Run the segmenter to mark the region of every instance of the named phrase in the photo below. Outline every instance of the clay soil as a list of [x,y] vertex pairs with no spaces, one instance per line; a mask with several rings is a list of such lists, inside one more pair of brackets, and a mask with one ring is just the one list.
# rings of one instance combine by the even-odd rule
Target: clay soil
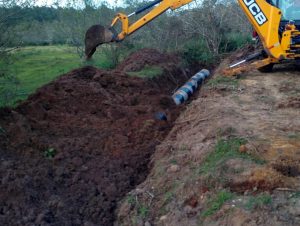
[[[179,67],[179,61],[178,57],[162,54],[156,51],[147,49],[131,55],[117,70],[111,71],[100,70],[92,67],[86,67],[74,70],[61,76],[56,80],[41,88],[26,101],[14,109],[0,109],[0,154],[1,158],[0,171],[0,225],[104,225],[112,225],[117,202],[128,192],[145,179],[148,173],[150,158],[154,151],[156,146],[162,142],[170,130],[181,109],[175,106],[170,97],[173,91],[186,78]],[[127,76],[126,71],[142,69],[146,65],[153,65],[159,62],[166,75],[150,80]],[[159,120],[158,112],[166,114],[168,120]]]

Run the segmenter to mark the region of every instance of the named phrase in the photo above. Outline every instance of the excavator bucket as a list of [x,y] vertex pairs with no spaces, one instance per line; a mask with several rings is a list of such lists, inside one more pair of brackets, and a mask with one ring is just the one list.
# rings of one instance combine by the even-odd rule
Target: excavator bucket
[[85,51],[86,59],[90,59],[96,50],[97,47],[102,44],[112,42],[113,40],[113,33],[108,29],[103,26],[99,25],[92,25],[87,31],[85,37]]

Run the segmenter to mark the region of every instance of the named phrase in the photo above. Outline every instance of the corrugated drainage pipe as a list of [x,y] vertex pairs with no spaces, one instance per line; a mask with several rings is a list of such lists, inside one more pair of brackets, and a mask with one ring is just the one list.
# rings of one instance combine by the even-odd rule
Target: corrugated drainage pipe
[[204,81],[206,79],[209,77],[210,73],[207,69],[202,69],[202,70],[193,76],[180,88],[176,91],[172,97],[177,106],[178,105],[182,104],[190,98],[197,89],[197,88],[201,86],[201,85]]

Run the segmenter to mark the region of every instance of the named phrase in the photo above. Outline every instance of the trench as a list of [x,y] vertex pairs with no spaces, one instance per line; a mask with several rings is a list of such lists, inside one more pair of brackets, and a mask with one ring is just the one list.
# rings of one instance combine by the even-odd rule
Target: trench
[[[172,92],[187,80],[188,76],[180,67],[168,64],[162,76],[152,79],[143,79],[129,76],[120,70],[105,71],[90,67],[81,68],[61,76],[56,80],[40,89],[26,101],[14,109],[5,108],[0,110],[0,124],[5,132],[1,133],[0,148],[1,161],[0,170],[1,181],[0,190],[0,220],[2,225],[113,225],[115,217],[114,212],[118,201],[137,185],[145,180],[149,172],[149,163],[156,146],[162,142],[172,128],[174,122],[184,108],[176,106],[171,99]],[[156,116],[161,114],[166,115],[166,120]]]

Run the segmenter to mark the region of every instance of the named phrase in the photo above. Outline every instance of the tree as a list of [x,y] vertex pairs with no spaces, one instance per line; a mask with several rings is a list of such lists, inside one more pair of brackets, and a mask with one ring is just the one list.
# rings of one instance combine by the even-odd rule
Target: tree
[[1,10],[0,19],[0,34],[1,32],[0,41],[0,55],[4,54],[6,52],[10,51],[10,50],[6,48],[9,46],[12,41],[16,38],[14,33],[9,29],[6,29],[19,21],[22,17],[22,16],[21,12],[23,8],[26,8],[32,6],[35,2],[36,1],[10,0],[0,0],[0,6]]
[[10,55],[10,52],[15,48],[10,48],[13,42],[17,42],[16,37],[13,29],[7,29],[18,22],[22,16],[21,11],[23,8],[31,6],[35,1],[10,0],[1,0],[0,3],[1,12],[0,15],[0,72],[0,99],[1,105],[5,105],[9,104],[11,99],[16,95],[16,93],[18,82],[15,73],[11,70],[10,65],[13,59]]
[[[226,46],[226,36],[233,32],[241,34],[249,33],[250,30],[247,21],[245,17],[242,13],[239,7],[236,3],[230,1],[225,2],[221,2],[214,0],[204,0],[202,4],[196,8],[185,14],[182,18],[185,24],[185,29],[187,33],[192,36],[196,37],[205,41],[207,48],[212,54],[216,56],[220,54],[221,48],[221,44]],[[239,17],[239,20],[235,19]]]

